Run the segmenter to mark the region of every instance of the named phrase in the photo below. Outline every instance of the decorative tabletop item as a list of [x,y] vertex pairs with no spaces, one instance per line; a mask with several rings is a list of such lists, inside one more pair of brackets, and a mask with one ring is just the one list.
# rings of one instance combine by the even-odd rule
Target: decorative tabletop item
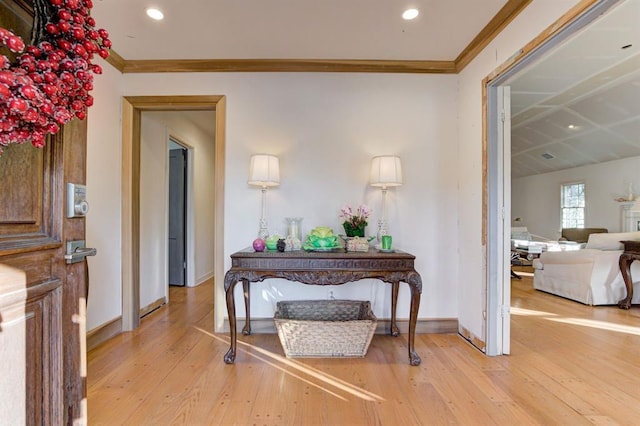
[[[265,209],[267,188],[279,186],[280,182],[279,163],[278,157],[266,154],[251,155],[250,163],[250,167],[248,185],[257,186],[261,188],[261,216],[259,226],[258,237],[264,239],[267,243],[267,248],[271,249],[267,240],[269,233],[265,216]],[[272,248],[275,249],[275,243]]]
[[300,226],[303,218],[299,217],[286,217],[285,219],[287,222],[287,233],[288,231],[287,237],[291,237],[300,240],[302,239],[301,232],[301,228]]
[[263,252],[265,249],[266,245],[264,240],[260,238],[258,238],[254,240],[252,245],[255,251],[258,252]]
[[320,226],[311,230],[307,237],[307,239],[303,245],[303,249],[310,251],[328,251],[341,247],[337,239],[338,238],[330,227]]
[[[370,238],[355,237],[348,237],[346,241],[346,250],[352,252],[356,251],[359,252],[368,252],[369,248],[369,244]],[[376,237],[371,237],[372,239]]]
[[285,240],[285,251],[298,251],[302,249],[302,244],[300,240],[299,239],[294,237],[288,236]]
[[381,241],[382,236],[388,234],[387,224],[385,216],[385,208],[387,189],[391,187],[401,186],[403,182],[402,175],[402,170],[400,158],[396,156],[377,156],[372,159],[370,178],[370,185],[376,187],[381,187],[382,201],[381,216],[378,222],[377,240]]
[[340,212],[340,217],[344,218],[343,227],[348,237],[365,237],[365,229],[368,224],[367,220],[372,211],[368,206],[361,204],[355,211],[348,205],[343,206]]
[[265,239],[265,244],[267,249],[270,250],[277,250],[277,247],[278,241],[283,238],[277,233],[274,233]]

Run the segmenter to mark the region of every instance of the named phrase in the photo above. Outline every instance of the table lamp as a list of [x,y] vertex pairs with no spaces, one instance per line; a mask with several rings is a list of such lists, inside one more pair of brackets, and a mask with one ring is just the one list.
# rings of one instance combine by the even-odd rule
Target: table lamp
[[377,240],[381,242],[381,237],[388,234],[387,225],[385,215],[386,193],[388,188],[402,185],[402,171],[400,158],[396,156],[377,156],[372,159],[370,178],[370,186],[381,187],[382,197],[381,216],[378,222]]
[[248,184],[260,187],[262,196],[261,201],[261,217],[259,225],[258,237],[264,240],[269,236],[265,215],[266,193],[268,187],[275,187],[280,184],[279,165],[279,160],[276,156],[265,154],[251,155],[249,177]]

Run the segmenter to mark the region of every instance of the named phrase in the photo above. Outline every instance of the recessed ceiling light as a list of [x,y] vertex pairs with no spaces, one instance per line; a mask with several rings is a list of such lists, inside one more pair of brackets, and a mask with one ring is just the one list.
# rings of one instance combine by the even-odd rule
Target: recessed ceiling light
[[571,124],[566,127],[571,130],[575,130],[579,129],[579,126],[578,126]]
[[154,8],[149,8],[146,10],[146,14],[151,18],[155,20],[162,20],[164,17],[163,13],[158,9]]
[[402,18],[406,20],[412,20],[416,18],[419,14],[419,12],[417,9],[411,8],[406,10],[402,13]]

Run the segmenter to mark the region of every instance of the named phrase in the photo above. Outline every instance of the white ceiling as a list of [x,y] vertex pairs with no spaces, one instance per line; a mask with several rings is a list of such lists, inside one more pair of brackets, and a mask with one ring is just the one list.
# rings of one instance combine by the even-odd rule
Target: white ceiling
[[[369,59],[392,60],[454,60],[508,1],[504,0],[238,0],[94,0],[93,14],[98,24],[110,32],[115,51],[126,60],[165,59]],[[159,7],[166,15],[163,21],[153,21],[146,17],[145,11],[148,6]],[[402,11],[410,6],[418,8],[421,14],[414,21],[404,21],[401,17]]]
[[[512,125],[512,177],[521,177],[640,155],[640,0],[627,0],[554,49],[511,81]],[[629,44],[633,45],[625,50],[621,47]],[[554,158],[547,159],[542,156],[549,154]],[[570,130],[569,125],[577,126]]]
[[[296,0],[152,0],[94,0],[93,14],[98,26],[108,29],[116,51],[126,60],[163,59],[313,59],[454,60],[505,4],[507,0]],[[640,155],[640,0],[624,0],[621,4],[581,32],[547,54],[510,82],[512,90],[512,177],[520,177]],[[166,18],[159,23],[146,17],[145,9],[150,6],[160,7]],[[415,21],[402,21],[400,14],[408,6],[420,8],[420,15]],[[552,154],[552,159],[543,159],[542,154]],[[567,129],[569,123],[579,127],[574,130]],[[625,51],[620,47],[627,44],[634,44]]]

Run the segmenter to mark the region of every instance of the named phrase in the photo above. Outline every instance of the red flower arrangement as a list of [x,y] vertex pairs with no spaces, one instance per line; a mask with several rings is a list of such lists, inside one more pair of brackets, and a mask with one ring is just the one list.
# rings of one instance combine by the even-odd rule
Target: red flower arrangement
[[86,118],[86,111],[94,102],[89,92],[93,89],[93,74],[102,74],[102,68],[91,61],[96,53],[103,58],[108,57],[111,44],[106,29],[95,30],[95,21],[90,15],[93,0],[34,0],[34,15],[33,44],[26,46],[22,39],[7,29],[0,28],[0,43],[18,55],[14,63],[4,55],[0,55],[0,154],[3,146],[13,143],[23,143],[28,140],[36,147],[44,147],[47,134],[56,134],[60,127],[75,117],[82,119]]

